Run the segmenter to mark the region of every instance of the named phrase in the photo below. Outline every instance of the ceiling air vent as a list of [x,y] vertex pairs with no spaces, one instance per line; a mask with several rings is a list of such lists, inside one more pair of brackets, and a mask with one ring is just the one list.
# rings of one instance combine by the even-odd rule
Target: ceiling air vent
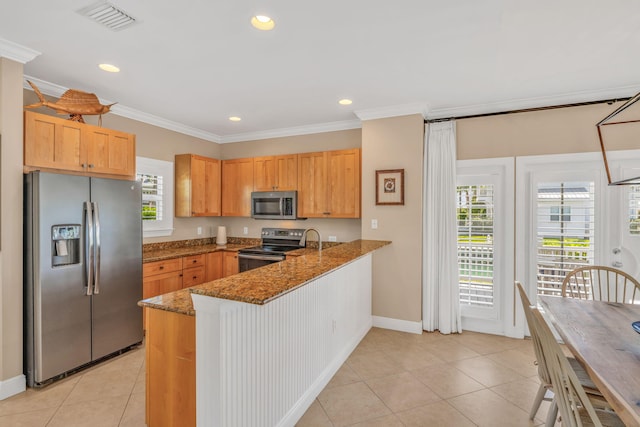
[[100,2],[79,10],[78,13],[89,18],[94,21],[114,31],[118,31],[135,23],[136,19],[121,9],[107,2]]

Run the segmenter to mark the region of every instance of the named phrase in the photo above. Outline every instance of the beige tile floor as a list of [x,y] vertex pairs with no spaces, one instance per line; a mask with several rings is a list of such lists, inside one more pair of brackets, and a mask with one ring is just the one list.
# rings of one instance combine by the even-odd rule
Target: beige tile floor
[[535,420],[531,422],[527,417],[539,385],[531,341],[514,339],[470,332],[447,336],[437,333],[409,334],[373,328],[363,340],[298,423],[298,427],[332,427],[345,426],[372,427],[419,426],[430,427],[473,426],[510,427],[543,425],[550,404],[544,402]]
[[[545,401],[534,423],[528,420],[528,413],[538,385],[531,342],[469,332],[447,336],[436,333],[410,334],[373,328],[363,340],[298,423],[298,427],[349,426],[448,426],[542,426],[549,405]],[[0,427],[118,427],[144,426],[144,349],[140,348],[39,390],[30,389],[23,393],[0,402]]]
[[29,389],[25,392],[7,399],[0,401],[0,427],[117,427],[144,427],[145,383],[144,348],[138,348],[41,389]]

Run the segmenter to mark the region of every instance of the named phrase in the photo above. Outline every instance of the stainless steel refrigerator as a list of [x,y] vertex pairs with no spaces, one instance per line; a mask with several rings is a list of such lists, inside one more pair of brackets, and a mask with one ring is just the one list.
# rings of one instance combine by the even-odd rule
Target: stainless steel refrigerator
[[25,203],[24,216],[25,238],[24,278],[25,324],[25,372],[29,386],[38,386],[77,368],[140,343],[143,337],[141,308],[136,305],[142,297],[142,241],[141,218],[141,186],[139,182],[37,172],[25,174]]

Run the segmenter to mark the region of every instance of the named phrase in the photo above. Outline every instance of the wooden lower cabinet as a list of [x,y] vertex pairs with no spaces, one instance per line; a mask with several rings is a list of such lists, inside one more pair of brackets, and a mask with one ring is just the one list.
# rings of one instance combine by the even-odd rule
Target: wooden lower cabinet
[[219,279],[223,277],[223,252],[211,252],[206,255],[206,282],[211,281]]
[[238,252],[223,252],[223,277],[225,277],[239,273]]
[[146,307],[145,311],[147,316],[146,347],[146,424],[150,427],[185,427],[196,426],[196,350],[195,317],[168,311]]

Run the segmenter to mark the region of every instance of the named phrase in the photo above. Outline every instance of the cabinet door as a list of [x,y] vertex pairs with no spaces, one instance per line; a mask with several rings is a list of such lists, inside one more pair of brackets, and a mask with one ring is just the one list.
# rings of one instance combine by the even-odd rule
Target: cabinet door
[[211,281],[219,279],[223,277],[223,252],[211,252],[206,254],[206,282]]
[[149,298],[155,296],[178,290],[182,288],[182,270],[173,272],[158,274],[159,275],[148,276],[143,279],[143,299]]
[[279,191],[293,191],[298,189],[297,183],[298,173],[297,175],[298,161],[298,155],[296,154],[291,155],[275,156],[274,158],[275,167],[276,189]]
[[83,128],[83,146],[86,151],[87,172],[117,175],[135,178],[135,136],[130,134],[125,133],[93,126],[87,126]]
[[181,154],[175,156],[175,216],[180,217],[203,216],[219,216],[221,212],[220,207],[220,160],[191,154]]
[[360,149],[347,150],[331,151],[327,153],[327,165],[328,169],[327,176],[328,180],[327,209],[331,218],[360,218],[360,190],[361,186],[360,165]]
[[82,124],[64,119],[26,111],[24,115],[24,164],[28,166],[76,171],[83,171],[81,155],[82,131]]
[[221,216],[221,162],[217,159],[207,158],[205,165],[205,212],[206,216]]
[[249,217],[251,212],[251,193],[253,190],[254,172],[253,165],[253,158],[226,160],[222,161],[222,216],[226,216]]
[[254,165],[254,191],[272,191],[276,190],[276,175],[275,177],[276,166],[275,157],[270,156],[268,157],[257,157],[253,159]]
[[237,252],[224,252],[223,267],[223,277],[231,276],[238,273],[239,271],[238,255]]
[[314,153],[304,153],[298,155],[298,215],[301,217],[324,217],[328,215],[327,206],[327,195],[326,156],[324,152],[316,152]]

